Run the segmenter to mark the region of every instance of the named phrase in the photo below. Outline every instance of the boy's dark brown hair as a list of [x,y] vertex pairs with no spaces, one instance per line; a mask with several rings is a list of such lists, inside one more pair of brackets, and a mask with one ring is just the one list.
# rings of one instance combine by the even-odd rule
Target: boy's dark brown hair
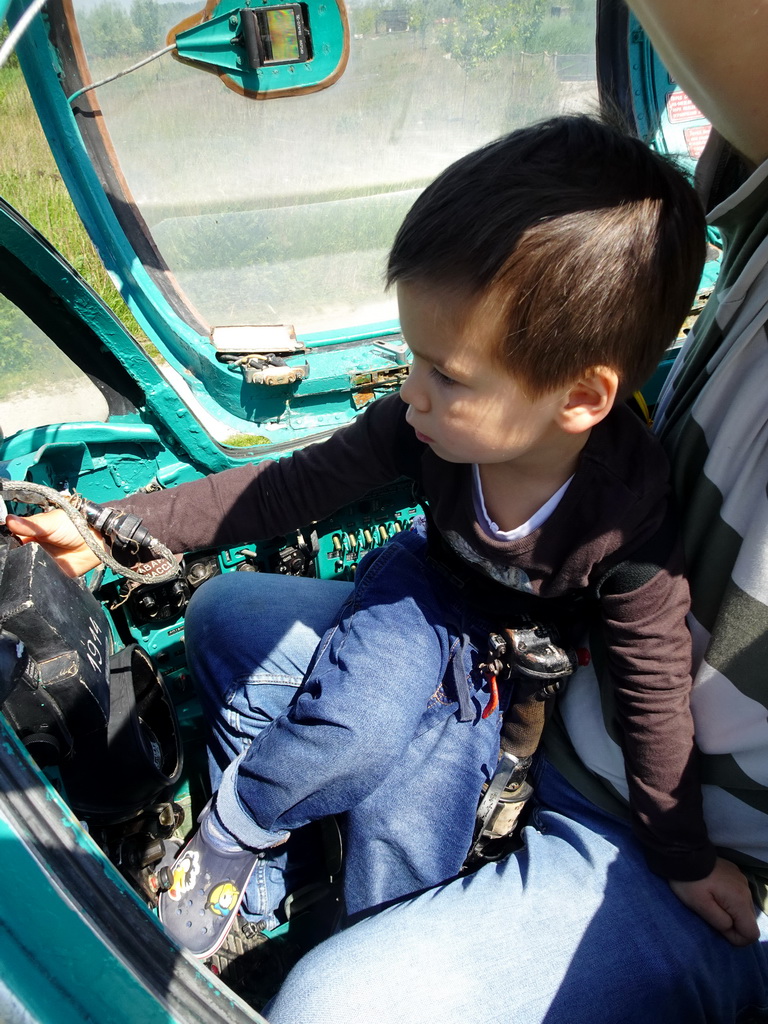
[[706,249],[704,213],[695,192],[675,163],[649,149],[642,141],[597,118],[581,115],[557,117],[512,133],[452,163],[416,200],[397,234],[388,260],[387,283],[414,282],[465,291],[469,302],[490,302],[505,326],[498,357],[534,398],[572,382],[591,366],[607,366],[618,372],[622,396],[631,392],[650,376],[690,309],[698,287]]

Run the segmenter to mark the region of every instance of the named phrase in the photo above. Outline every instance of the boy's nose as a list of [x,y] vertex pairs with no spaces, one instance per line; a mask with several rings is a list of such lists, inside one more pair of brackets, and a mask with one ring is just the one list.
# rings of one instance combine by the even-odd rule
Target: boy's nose
[[418,368],[412,365],[408,374],[401,386],[400,391],[400,396],[404,402],[420,412],[426,412],[429,408],[429,402],[426,391],[422,385],[421,378],[421,374]]

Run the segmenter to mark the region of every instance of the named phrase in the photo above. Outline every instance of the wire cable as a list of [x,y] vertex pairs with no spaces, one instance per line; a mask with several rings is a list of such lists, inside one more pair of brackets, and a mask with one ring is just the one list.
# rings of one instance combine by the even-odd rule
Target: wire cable
[[70,104],[76,99],[85,93],[122,77],[142,67],[176,48],[175,42],[143,59],[131,66],[121,71],[85,86],[76,91],[68,97],[67,102]]
[[48,0],[35,0],[21,16],[15,26],[10,31],[0,50],[0,68],[2,68],[14,50],[18,41],[24,33],[31,22]]
[[121,564],[109,553],[105,547],[97,542],[82,512],[72,504],[72,500],[77,501],[78,496],[64,495],[47,486],[30,482],[0,479],[0,494],[11,500],[44,507],[53,506],[61,510],[71,521],[86,544],[99,560],[115,572],[134,582],[159,584],[175,578],[179,575],[179,566],[170,550],[153,537],[149,548],[155,558],[165,558],[169,563],[169,569],[163,573],[153,574],[150,581],[145,574],[135,571]]

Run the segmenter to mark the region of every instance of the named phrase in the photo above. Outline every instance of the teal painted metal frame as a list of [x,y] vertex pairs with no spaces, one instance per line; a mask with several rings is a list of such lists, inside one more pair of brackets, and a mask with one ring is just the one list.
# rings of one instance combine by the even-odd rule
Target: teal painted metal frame
[[201,470],[211,472],[241,463],[243,459],[216,444],[179,399],[157,368],[121,323],[96,294],[52,246],[14,211],[4,204],[0,208],[0,245],[12,253],[36,276],[48,286],[53,294],[74,314],[84,321],[137,382],[145,395],[147,412],[156,418],[171,447],[180,448]]
[[3,888],[0,897],[0,961],[4,983],[35,1024],[79,1024],[83,1021],[108,1021],[112,1024],[253,1024],[264,1020],[172,944],[148,910],[79,824],[51,784],[42,777],[13,732],[0,715],[0,847],[3,857]]
[[[276,398],[281,396],[283,408],[310,400],[304,415],[307,435],[326,432],[357,414],[351,398],[349,354],[335,365],[327,361],[320,374],[312,373],[308,379],[281,389],[243,389],[243,378],[218,360],[208,337],[197,332],[177,314],[139,259],[108,200],[78,128],[76,115],[70,107],[60,80],[62,72],[61,57],[51,44],[45,8],[32,22],[17,48],[18,56],[44,132],[50,142],[66,187],[109,273],[144,332],[173,367],[179,371],[204,409],[236,430],[247,431],[250,425],[271,421]],[[311,360],[313,350],[358,341],[363,343],[398,329],[396,320],[384,324],[308,336],[305,340]],[[377,361],[375,351],[363,344],[351,373],[387,369],[387,360]],[[307,441],[303,434],[287,430],[276,430],[282,451]],[[8,10],[9,23],[14,25],[24,12],[22,0],[11,0]],[[312,397],[318,394],[334,396],[323,403]],[[287,360],[302,364],[306,355],[300,354]],[[347,392],[348,403],[339,403],[340,393]],[[330,416],[332,404],[337,414]]]
[[[45,10],[35,18],[18,44],[17,52],[44,134],[50,142],[64,181],[76,207],[107,269],[141,327],[153,341],[180,363],[203,360],[202,338],[177,316],[136,257],[108,201],[85,148],[72,109],[68,103],[59,79],[60,63],[57,53],[49,45]],[[19,0],[11,0],[8,10],[9,24],[15,24],[25,8]]]

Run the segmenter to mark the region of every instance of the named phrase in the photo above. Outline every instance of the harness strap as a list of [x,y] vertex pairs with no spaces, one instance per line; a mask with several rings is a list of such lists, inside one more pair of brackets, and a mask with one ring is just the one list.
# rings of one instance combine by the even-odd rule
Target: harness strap
[[422,502],[427,521],[427,561],[464,595],[472,608],[493,622],[505,625],[530,621],[537,622],[556,623],[561,630],[569,627],[575,619],[580,619],[585,615],[587,602],[593,595],[589,589],[577,590],[558,597],[542,597],[515,589],[496,580],[470,565],[451,547],[436,527],[427,506]]

